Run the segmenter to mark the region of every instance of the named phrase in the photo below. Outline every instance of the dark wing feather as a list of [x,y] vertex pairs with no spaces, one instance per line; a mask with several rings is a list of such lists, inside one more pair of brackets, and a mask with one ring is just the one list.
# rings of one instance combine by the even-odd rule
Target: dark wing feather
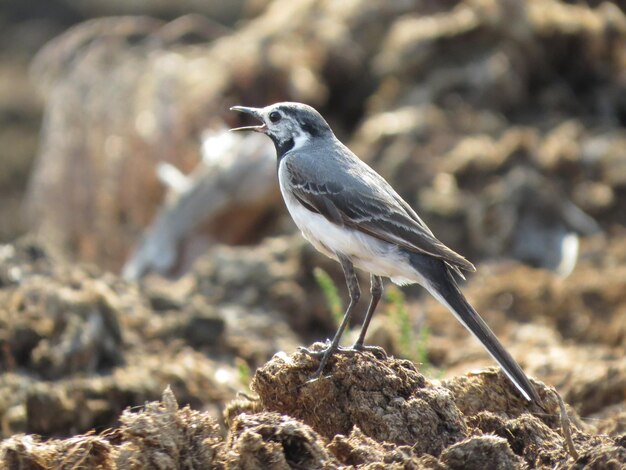
[[409,206],[389,187],[385,193],[365,190],[367,186],[359,180],[346,187],[335,181],[320,182],[311,180],[308,174],[306,179],[290,161],[284,161],[290,181],[292,193],[298,201],[310,210],[319,213],[335,224],[352,228],[376,238],[399,246],[407,250],[428,254],[443,260],[460,274],[459,270],[474,271],[474,265],[440,242]]

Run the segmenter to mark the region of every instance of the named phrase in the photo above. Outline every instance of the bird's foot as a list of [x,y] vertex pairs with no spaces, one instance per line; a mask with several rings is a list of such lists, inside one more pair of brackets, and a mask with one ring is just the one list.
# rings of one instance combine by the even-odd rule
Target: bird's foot
[[326,346],[319,350],[314,350],[304,347],[298,347],[297,350],[311,357],[317,358],[321,358],[326,352],[330,346],[330,341],[327,339],[324,344]]
[[349,349],[354,351],[363,352],[370,352],[376,357],[380,359],[387,359],[388,357],[387,353],[382,347],[376,346],[366,346],[362,344],[356,343]]
[[[311,357],[318,358],[323,358],[329,351],[332,347],[331,341],[327,339],[324,343],[325,347],[319,350],[314,350],[304,347],[297,347],[298,351],[306,354]],[[353,353],[357,351],[351,347],[349,348],[340,346],[336,346],[330,353],[329,356],[336,352],[347,353]]]
[[308,383],[314,382],[321,377],[330,357],[335,353],[352,354],[363,352],[369,352],[379,359],[386,359],[388,356],[383,348],[376,346],[365,346],[362,344],[356,344],[350,347],[333,346],[329,340],[326,340],[324,349],[314,350],[304,347],[299,347],[298,351],[302,352],[312,357],[321,359],[320,364],[318,368],[308,381]]
[[299,351],[316,358],[320,358],[320,364],[317,370],[306,383],[311,383],[320,379],[331,356],[336,353],[356,353],[357,351],[351,348],[347,348],[332,344],[329,340],[326,340],[324,349],[317,350],[313,350],[303,347],[298,348]]

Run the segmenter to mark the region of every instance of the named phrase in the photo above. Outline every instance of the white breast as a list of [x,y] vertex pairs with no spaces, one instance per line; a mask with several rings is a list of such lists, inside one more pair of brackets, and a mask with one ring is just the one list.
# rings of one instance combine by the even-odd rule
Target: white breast
[[337,254],[341,254],[351,259],[355,266],[368,272],[378,275],[391,278],[396,284],[408,284],[421,281],[421,277],[415,271],[408,262],[408,257],[396,246],[349,228],[341,227],[329,221],[323,216],[309,210],[299,202],[287,188],[285,183],[287,177],[282,160],[278,172],[280,188],[288,210],[294,221],[306,239],[319,251],[332,258],[337,260]]

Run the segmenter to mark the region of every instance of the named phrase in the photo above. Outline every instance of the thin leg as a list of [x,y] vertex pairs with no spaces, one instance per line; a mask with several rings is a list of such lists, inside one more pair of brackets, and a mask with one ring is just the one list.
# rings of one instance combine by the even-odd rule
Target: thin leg
[[353,345],[353,349],[358,350],[365,350],[364,343],[365,337],[372,318],[378,304],[382,296],[383,290],[383,282],[381,277],[371,274],[371,299],[362,327],[358,339]]
[[352,262],[346,257],[339,255],[338,257],[345,275],[347,285],[350,297],[350,302],[347,308],[342,321],[329,347],[324,352],[319,367],[310,380],[314,380],[320,377],[328,361],[334,352],[338,349],[340,340],[346,327],[349,323],[353,311],[359,301],[361,292]]

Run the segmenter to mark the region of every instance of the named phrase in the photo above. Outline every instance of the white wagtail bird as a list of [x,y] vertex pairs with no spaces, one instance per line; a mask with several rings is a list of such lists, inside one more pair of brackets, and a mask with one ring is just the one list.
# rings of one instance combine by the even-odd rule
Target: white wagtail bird
[[263,123],[257,126],[240,127],[232,130],[261,132],[270,137],[276,148],[280,189],[290,214],[306,239],[318,250],[341,264],[350,294],[350,301],[342,321],[331,343],[322,352],[305,351],[322,359],[314,378],[320,376],[332,354],[338,350],[340,339],[360,298],[360,292],[355,267],[371,273],[371,300],[357,341],[349,350],[364,351],[364,339],[372,317],[383,291],[382,276],[399,285],[419,283],[453,313],[456,317],[485,347],[525,399],[541,404],[539,396],[521,368],[503,346],[458,288],[455,277],[464,278],[462,271],[475,271],[474,265],[439,241],[412,208],[398,194],[389,183],[339,141],[324,118],[312,107],[300,103],[284,102],[261,108],[234,106],[231,110],[247,113]]

